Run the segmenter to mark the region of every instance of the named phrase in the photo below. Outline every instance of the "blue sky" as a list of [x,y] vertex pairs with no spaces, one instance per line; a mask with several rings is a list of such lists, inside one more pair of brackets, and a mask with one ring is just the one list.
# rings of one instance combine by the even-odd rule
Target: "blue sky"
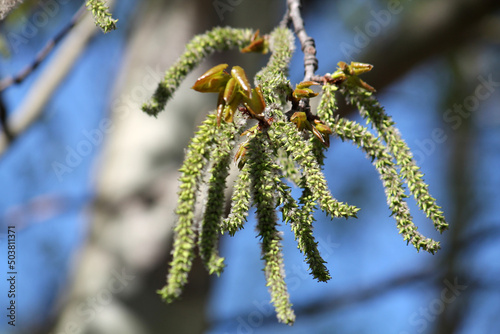
[[[89,221],[86,210],[94,193],[92,181],[92,172],[102,144],[96,136],[93,143],[85,134],[99,127],[99,122],[107,117],[105,112],[123,51],[126,32],[126,27],[106,36],[101,34],[92,40],[67,77],[57,90],[45,109],[42,118],[17,140],[0,160],[0,216],[2,232],[0,248],[5,251],[5,231],[7,225],[17,225],[17,247],[18,293],[16,297],[18,308],[17,317],[18,329],[22,329],[24,324],[37,323],[53,315],[53,308],[60,292],[66,287],[69,271],[73,266],[75,252],[85,239]],[[12,49],[13,53],[10,58],[2,61],[2,76],[17,73],[28,64],[47,41],[55,35],[79,7],[78,3],[59,4],[55,20],[46,26],[37,26],[36,35]],[[6,90],[4,97],[9,111],[15,110],[41,71],[50,61],[50,56],[37,71],[21,84]],[[122,1],[115,13],[125,23],[132,9],[133,1]],[[6,333],[10,328],[4,320],[0,324],[0,333]],[[21,36],[27,24],[18,26],[13,32]],[[70,167],[65,173],[57,170],[58,162]],[[6,261],[2,261],[0,266],[2,273],[6,272]],[[2,292],[2,310],[7,299]],[[2,279],[1,290],[5,291],[5,280]],[[91,144],[82,146],[83,141]],[[35,13],[43,10],[38,7]]]

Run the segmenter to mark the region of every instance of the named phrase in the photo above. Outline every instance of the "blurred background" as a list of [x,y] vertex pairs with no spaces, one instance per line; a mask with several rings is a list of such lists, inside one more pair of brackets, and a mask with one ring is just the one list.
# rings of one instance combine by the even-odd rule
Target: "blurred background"
[[[303,14],[309,36],[315,38],[319,62],[318,75],[334,71],[337,61],[362,61],[375,65],[373,70],[362,78],[378,90],[378,98],[395,121],[425,174],[431,192],[443,209],[451,229],[440,236],[410,198],[409,205],[420,231],[443,242],[439,254],[418,253],[398,235],[375,169],[358,149],[333,137],[324,170],[334,197],[361,208],[358,220],[329,220],[320,211],[316,216],[315,235],[333,278],[327,283],[314,282],[287,226],[283,224],[287,282],[298,320],[293,327],[278,324],[267,292],[253,214],[243,230],[232,237],[223,236],[220,247],[227,266],[221,277],[209,277],[197,260],[181,300],[165,306],[155,291],[163,286],[167,272],[176,200],[178,170],[190,136],[216,102],[211,94],[199,94],[189,89],[196,78],[210,67],[223,62],[244,67],[250,77],[266,63],[268,56],[230,52],[213,55],[189,76],[157,120],[142,113],[139,106],[149,98],[166,69],[176,60],[191,37],[215,26],[251,27],[267,34],[280,22],[286,8],[285,1],[214,0],[204,1],[116,0],[112,13],[118,19],[117,30],[104,35],[86,18],[71,30],[32,74],[3,90],[0,97],[10,119],[32,112],[34,122],[0,153],[0,290],[0,333],[58,334],[249,333],[500,333],[500,173],[500,2],[496,0],[450,0],[396,1],[371,0],[303,1]],[[35,60],[37,53],[69,23],[83,1],[50,0],[26,1],[1,22],[0,78],[16,75]],[[8,325],[7,236],[8,225],[16,231],[16,327]],[[303,58],[299,46],[291,64],[291,84],[299,83],[303,75]],[[355,110],[344,108],[340,111],[347,117],[361,121]]]

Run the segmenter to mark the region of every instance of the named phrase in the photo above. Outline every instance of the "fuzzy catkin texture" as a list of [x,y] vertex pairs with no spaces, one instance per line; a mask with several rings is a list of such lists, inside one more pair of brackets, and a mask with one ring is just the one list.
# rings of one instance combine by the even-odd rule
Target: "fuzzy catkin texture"
[[351,103],[358,108],[362,117],[374,127],[386,143],[397,162],[400,167],[400,174],[407,182],[410,192],[415,198],[420,209],[432,220],[437,231],[442,232],[448,228],[444,215],[440,207],[436,204],[436,200],[430,194],[427,183],[423,179],[423,174],[413,159],[413,155],[405,141],[403,140],[399,131],[395,126],[395,123],[391,116],[387,115],[384,109],[373,95],[373,93],[357,88],[349,88],[348,92],[351,99]]
[[410,243],[418,250],[422,249],[431,253],[435,253],[440,247],[439,243],[420,234],[415,226],[406,201],[407,196],[404,190],[405,188],[401,178],[399,176],[392,156],[386,147],[381,143],[380,139],[371,134],[366,128],[355,122],[339,118],[332,128],[335,134],[343,140],[347,139],[351,141],[363,150],[371,159],[378,172],[383,183],[385,193],[387,197],[387,202],[397,223],[397,227],[399,232],[408,243]]
[[225,201],[224,194],[226,186],[226,179],[229,173],[229,167],[231,160],[230,156],[234,145],[234,140],[237,134],[237,129],[234,123],[223,123],[218,130],[216,139],[217,144],[211,153],[212,167],[209,172],[210,176],[208,183],[208,197],[201,225],[201,230],[198,241],[201,258],[210,275],[214,273],[220,275],[224,267],[223,258],[219,256],[218,247],[221,223],[223,214]]
[[[269,36],[271,54],[268,64],[256,75],[255,82],[261,89],[265,103],[264,117],[258,118],[258,124],[244,132],[248,139],[238,147],[236,157],[240,172],[234,185],[229,216],[224,219],[224,192],[229,169],[237,139],[248,125],[247,120],[249,113],[242,107],[236,108],[234,122],[224,121],[219,125],[215,114],[211,114],[196,133],[189,146],[181,170],[179,201],[176,211],[178,219],[174,235],[173,254],[166,286],[159,292],[166,301],[171,301],[179,296],[188,276],[197,246],[203,263],[210,273],[220,274],[225,266],[218,250],[219,235],[226,233],[233,235],[243,227],[251,206],[255,207],[266,280],[278,320],[292,325],[295,317],[285,281],[284,264],[277,211],[281,209],[283,221],[289,225],[313,277],[319,281],[326,281],[331,278],[313,234],[314,212],[319,208],[332,218],[355,218],[359,209],[355,206],[340,202],[332,196],[322,170],[328,141],[309,136],[299,126],[288,119],[290,108],[288,101],[292,92],[288,76],[288,68],[294,49],[294,33],[287,28],[276,28]],[[349,140],[365,152],[380,175],[389,207],[400,234],[417,249],[433,253],[439,249],[439,243],[420,234],[415,226],[406,201],[405,181],[420,207],[433,221],[439,232],[447,227],[441,212],[428,192],[428,188],[406,144],[402,139],[394,123],[371,93],[355,85],[359,80],[343,80],[331,85],[326,82],[317,112],[319,119],[308,119],[309,124],[325,135],[331,133],[342,140]],[[142,107],[145,112],[154,115],[161,111],[186,75],[205,57],[213,52],[241,46],[251,41],[251,30],[224,28],[216,28],[193,39],[175,65],[169,69],[150,102]],[[366,126],[338,117],[335,95],[338,91],[360,110],[361,114],[379,133],[376,137]],[[198,228],[194,221],[196,199],[202,182],[207,184],[208,192],[203,218]],[[302,191],[300,198],[294,199],[284,178],[290,178]]]
[[227,231],[232,237],[238,230],[242,229],[247,218],[250,207],[250,188],[251,184],[250,173],[250,164],[244,164],[246,165],[242,168],[234,185],[233,194],[231,203],[232,203],[229,215],[223,222],[222,232]]
[[306,178],[302,177],[303,186],[302,194],[299,200],[302,209],[298,213],[298,217],[295,221],[291,223],[291,228],[295,235],[298,242],[298,247],[305,256],[313,277],[319,281],[325,282],[331,279],[329,272],[325,265],[326,261],[322,257],[319,251],[318,244],[313,235],[314,212],[317,207],[313,194],[310,188],[306,186]]
[[94,18],[95,24],[105,33],[109,32],[116,29],[116,24],[118,20],[112,18],[108,5],[104,2],[99,0],[88,0],[85,5],[92,14]]
[[264,270],[268,287],[271,295],[271,300],[277,313],[278,320],[287,324],[293,324],[295,317],[285,281],[285,275],[281,241],[281,232],[277,230],[276,199],[276,195],[274,191],[275,186],[274,181],[276,174],[272,164],[266,157],[265,151],[269,149],[262,133],[258,133],[250,143],[249,152],[249,161],[252,179],[251,184],[252,189],[253,203],[256,208],[257,222],[257,229],[261,238],[262,258],[265,262]]
[[170,268],[166,286],[159,291],[165,301],[171,301],[179,297],[182,291],[182,287],[187,283],[188,274],[191,268],[195,254],[196,238],[196,229],[194,225],[194,214],[197,195],[204,172],[210,158],[210,151],[206,149],[212,144],[216,138],[216,118],[214,114],[210,114],[207,119],[199,128],[188,147],[183,165],[180,169],[181,174],[180,181],[180,189],[178,193],[178,203],[176,211],[178,218],[174,231],[174,240],[172,252],[173,257],[170,264]]
[[289,122],[274,122],[272,129],[269,133],[272,139],[280,143],[285,150],[289,153],[301,168],[305,176],[307,185],[313,192],[313,200],[318,202],[321,209],[333,218],[340,217],[348,218],[349,217],[356,217],[356,213],[360,210],[357,207],[337,201],[330,193],[325,177],[321,170],[314,153],[314,147],[310,142],[302,139],[295,126]]
[[240,48],[244,45],[249,43],[252,35],[253,31],[249,29],[223,28],[217,27],[201,35],[196,36],[193,40],[186,45],[186,50],[176,62],[166,73],[163,79],[158,86],[150,101],[142,105],[142,110],[148,114],[156,117],[157,114],[163,110],[166,104],[185,77],[190,72],[205,58],[217,51],[222,51],[236,48]]
[[[376,137],[365,127],[355,122],[336,117],[335,113],[337,109],[335,97],[335,93],[339,89],[335,86],[326,84],[323,88],[323,94],[318,109],[318,116],[322,118],[330,127],[335,135],[339,137],[342,141],[347,140],[351,141],[366,153],[379,173],[383,183],[388,205],[392,212],[392,216],[396,219],[397,225],[399,232],[408,243],[410,243],[418,250],[422,249],[431,253],[435,253],[440,247],[439,243],[420,234],[415,226],[406,201],[407,196],[405,192],[405,188],[397,169],[397,165],[398,159],[391,154],[390,148],[383,145],[381,139]],[[384,116],[382,109],[377,107],[372,100],[373,117],[381,128],[380,124],[385,121],[387,125],[391,126],[394,124],[388,121],[388,116]],[[368,117],[366,109],[363,109],[363,113]],[[340,90],[345,94],[347,90]],[[353,98],[353,103],[358,100],[354,98]],[[366,96],[360,91],[361,96]]]
[[[260,86],[267,106],[266,110],[272,117],[283,117],[282,108],[287,105],[286,97],[291,93],[290,88],[289,81],[287,77],[288,73],[288,68],[294,49],[294,37],[292,32],[287,28],[277,28],[271,33],[270,40],[270,47],[272,54],[266,67],[257,73],[255,79],[255,84]],[[276,114],[279,109],[281,112]]]

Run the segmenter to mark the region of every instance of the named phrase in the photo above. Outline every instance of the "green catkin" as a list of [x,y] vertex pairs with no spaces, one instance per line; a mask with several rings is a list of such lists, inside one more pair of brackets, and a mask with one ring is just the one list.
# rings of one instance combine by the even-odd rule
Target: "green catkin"
[[235,183],[233,194],[231,201],[232,205],[228,217],[223,220],[222,233],[226,231],[232,236],[239,230],[243,228],[250,206],[250,183],[251,185],[249,165],[245,164],[241,170]]
[[266,144],[263,138],[265,134],[259,133],[250,141],[249,150],[249,160],[253,201],[256,208],[257,224],[258,233],[261,238],[262,258],[265,262],[264,270],[268,287],[270,292],[272,302],[277,313],[278,320],[287,324],[293,324],[295,317],[289,297],[286,284],[281,241],[281,234],[277,229],[276,202],[275,195],[273,191],[275,185],[273,181],[275,172],[270,161],[265,158]]
[[393,161],[393,157],[385,146],[374,136],[366,128],[355,122],[335,117],[336,104],[335,95],[334,95],[338,88],[331,85],[325,85],[323,88],[323,94],[318,109],[318,114],[331,128],[334,133],[342,140],[350,140],[364,151],[371,159],[373,164],[379,173],[384,186],[388,204],[396,221],[399,232],[407,242],[412,244],[418,250],[422,249],[431,253],[436,252],[440,247],[439,243],[420,234],[415,226],[406,201],[407,196],[404,191],[404,186],[397,172],[396,166]]
[[293,34],[288,28],[276,28],[270,36],[270,46],[272,53],[267,66],[257,73],[255,79],[256,85],[260,86],[267,106],[271,114],[270,116],[283,118],[283,113],[277,112],[287,105],[286,97],[291,93],[289,82],[287,78],[288,68],[294,49],[294,39]]
[[167,283],[159,292],[163,299],[169,302],[179,297],[183,287],[187,282],[187,278],[195,255],[196,233],[194,225],[194,213],[196,201],[196,196],[200,186],[203,172],[210,158],[210,152],[207,148],[214,143],[217,131],[216,124],[216,117],[212,113],[202,124],[189,144],[184,162],[180,170],[181,174],[180,181],[180,189],[178,195],[178,205],[175,211],[178,217],[176,225],[174,229],[174,240],[172,252],[173,257],[170,263],[170,269],[167,279]]
[[211,160],[213,161],[213,165],[209,173],[210,177],[208,184],[208,197],[204,214],[201,225],[201,230],[198,242],[200,252],[200,256],[210,274],[216,273],[218,276],[223,271],[224,265],[223,258],[218,255],[218,243],[225,200],[224,199],[224,193],[226,186],[226,181],[229,171],[229,167],[231,160],[231,153],[237,131],[236,126],[232,123],[223,123],[221,127],[216,145],[211,155]]
[[[224,267],[224,260],[218,252],[219,235],[226,233],[232,236],[243,227],[251,205],[256,208],[258,237],[260,237],[266,280],[278,320],[292,325],[295,317],[285,281],[284,262],[277,213],[281,209],[284,222],[290,225],[299,249],[304,255],[312,276],[319,281],[326,281],[331,278],[313,235],[314,213],[318,207],[332,218],[345,217],[356,217],[357,207],[340,202],[332,196],[323,173],[325,147],[316,137],[299,130],[286,116],[290,114],[288,99],[292,90],[287,74],[294,47],[294,33],[286,28],[276,28],[269,36],[270,58],[267,65],[256,75],[255,82],[261,89],[266,106],[258,127],[246,132],[249,138],[239,152],[239,174],[234,184],[229,215],[224,219],[224,192],[236,139],[246,126],[238,111],[234,123],[221,122],[219,127],[213,113],[201,125],[189,145],[181,169],[179,199],[176,212],[178,219],[174,231],[173,255],[165,287],[158,291],[165,301],[170,302],[178,297],[187,281],[197,246],[202,260],[210,273],[220,274]],[[434,253],[440,248],[439,243],[418,233],[408,208],[403,180],[407,182],[421,209],[432,219],[437,230],[442,231],[447,228],[442,212],[428,192],[428,187],[392,120],[369,92],[354,86],[347,80],[336,85],[324,84],[317,116],[331,128],[334,136],[351,141],[367,154],[380,175],[389,206],[400,234],[417,249]],[[166,73],[150,101],[143,105],[143,111],[155,116],[160,112],[187,74],[206,57],[214,52],[244,46],[250,42],[252,31],[247,29],[217,28],[194,38],[186,47],[186,51]],[[337,116],[335,94],[339,90],[359,109],[363,117],[377,129],[380,138],[373,135],[367,127]],[[200,227],[194,221],[197,195],[203,181],[207,183],[207,199]],[[303,191],[298,199],[293,198],[289,187],[283,179],[288,178]]]
[[298,164],[302,170],[308,187],[311,188],[313,201],[318,202],[320,209],[327,213],[331,218],[344,217],[344,218],[355,217],[359,208],[337,201],[331,194],[328,188],[326,180],[324,176],[313,152],[314,149],[311,143],[302,139],[295,126],[289,122],[275,122],[269,134],[272,140],[278,142],[293,158]]
[[278,28],[272,35],[270,44],[273,49],[273,53],[267,66],[256,75],[256,82],[260,84],[268,106],[276,106],[269,111],[276,120],[273,124],[269,132],[272,141],[281,145],[300,167],[303,171],[309,186],[313,191],[315,200],[318,200],[321,209],[326,212],[332,217],[355,217],[356,213],[359,209],[353,206],[349,206],[334,199],[329,192],[324,176],[314,154],[314,149],[310,143],[304,141],[293,124],[285,120],[285,116],[281,109],[286,105],[286,97],[289,93],[286,89],[290,90],[288,81],[285,75],[288,70],[288,64],[292,55],[293,45],[293,33],[288,29]]
[[[321,256],[313,234],[313,222],[315,221],[313,214],[316,208],[315,202],[310,199],[310,191],[306,186],[303,190],[303,193],[299,200],[301,205],[300,209],[296,200],[291,196],[290,188],[279,178],[275,176],[275,185],[276,191],[279,195],[279,200],[278,205],[282,205],[281,209],[283,217],[283,221],[289,224],[298,244],[298,248],[305,256],[313,277],[319,281],[328,281],[331,277],[324,263],[326,263]],[[275,168],[279,169],[280,165]],[[302,185],[300,182],[298,184]]]
[[302,180],[303,184],[301,185],[303,189],[301,197],[298,199],[301,206],[298,214],[299,218],[295,224],[292,224],[292,230],[295,234],[299,249],[306,255],[306,261],[308,264],[314,278],[320,281],[325,282],[331,279],[329,272],[325,265],[326,261],[321,256],[318,248],[318,244],[313,235],[313,223],[315,220],[313,214],[316,209],[316,203],[311,189],[305,185],[307,181],[304,177]]
[[297,165],[293,159],[285,150],[280,148],[276,150],[278,155],[277,160],[279,164],[279,168],[282,172],[283,176],[291,181],[297,185],[299,184],[302,176],[300,171]]
[[379,173],[384,186],[388,204],[397,223],[397,227],[405,240],[413,245],[418,250],[422,249],[433,254],[440,248],[439,242],[437,242],[420,234],[415,226],[407,204],[405,200],[407,196],[404,191],[404,186],[399,176],[395,165],[392,160],[392,157],[386,147],[382,145],[378,139],[374,136],[365,128],[355,122],[343,119],[339,119],[332,127],[333,132],[343,140],[347,139],[350,140],[363,150],[372,160],[374,165]]
[[93,16],[96,26],[100,27],[103,32],[106,33],[116,29],[116,24],[118,20],[112,18],[111,14],[107,5],[104,1],[94,0],[89,0],[86,2],[86,6]]
[[401,138],[401,134],[395,126],[395,122],[385,113],[384,109],[379,103],[372,93],[359,88],[353,87],[348,90],[348,95],[352,104],[358,108],[362,117],[372,124],[388,146],[390,151],[394,156],[398,164],[401,168],[400,173],[408,184],[410,192],[415,198],[420,209],[433,221],[435,229],[440,232],[448,229],[448,225],[445,220],[443,213],[433,197],[429,193],[428,186],[423,179],[423,174],[415,162],[412,154],[406,142]]

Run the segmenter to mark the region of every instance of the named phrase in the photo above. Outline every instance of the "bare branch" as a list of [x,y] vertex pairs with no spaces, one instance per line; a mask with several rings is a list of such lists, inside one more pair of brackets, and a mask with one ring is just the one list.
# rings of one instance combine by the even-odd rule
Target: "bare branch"
[[71,30],[81,18],[85,11],[85,6],[82,6],[75,14],[70,22],[52,39],[48,41],[46,45],[42,48],[33,61],[33,62],[20,71],[17,75],[11,76],[5,78],[0,81],[0,93],[12,85],[21,83],[37,68],[50,53],[53,49]]
[[290,22],[290,11],[288,5],[285,13],[281,21],[280,22],[279,26],[282,28],[286,28]]
[[[307,35],[304,25],[300,10],[300,0],[287,0],[287,11],[281,23],[285,25],[291,20],[294,27],[294,31],[298,38],[301,44],[301,48],[304,54],[304,77],[303,81],[310,81],[318,67],[318,61],[316,57],[316,53],[315,42],[313,38]],[[305,111],[309,119],[311,116],[309,105],[309,99],[304,98],[299,101],[299,109]]]
[[[47,43],[37,55],[31,64],[27,66],[14,76],[10,76],[1,80],[0,83],[0,94],[7,88],[15,84],[18,84],[24,81],[43,61],[47,57],[54,47],[75,25],[84,13],[84,6],[82,6],[73,17],[66,27],[65,27],[52,39]],[[4,132],[7,142],[11,142],[14,138],[7,121],[8,112],[2,97],[0,95],[0,122]]]
[[[51,61],[33,85],[21,105],[8,120],[8,126],[14,139],[26,130],[41,116],[43,109],[55,90],[66,76],[78,58],[84,48],[93,35],[98,31],[90,14],[85,14],[80,22],[70,33],[68,37],[56,53]],[[10,144],[4,133],[0,134],[0,158]]]
[[309,81],[314,74],[318,67],[318,61],[316,57],[316,52],[315,43],[313,38],[307,35],[304,25],[300,10],[300,0],[287,0],[288,9],[287,14],[288,12],[290,18],[294,25],[295,33],[299,39],[304,56],[304,66],[305,70],[304,81]]
[[13,137],[7,123],[7,111],[3,98],[0,91],[0,122],[7,140],[8,142],[12,141]]

